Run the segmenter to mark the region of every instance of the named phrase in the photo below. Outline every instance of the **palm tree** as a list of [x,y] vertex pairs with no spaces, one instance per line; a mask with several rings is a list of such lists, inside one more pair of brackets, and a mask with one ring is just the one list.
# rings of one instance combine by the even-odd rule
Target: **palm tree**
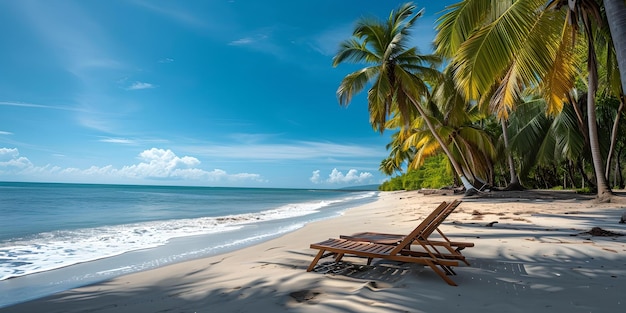
[[[513,135],[511,139],[511,148],[520,157],[522,172],[524,176],[535,166],[551,166],[555,164],[572,160],[580,160],[584,155],[584,149],[585,139],[582,134],[572,105],[565,106],[562,111],[554,116],[548,116],[542,113],[546,110],[546,102],[542,97],[531,96],[519,104],[517,110],[511,114],[509,127]],[[537,153],[527,153],[533,150]]]
[[573,27],[574,31],[578,30],[578,26],[579,20],[582,25],[587,39],[587,69],[588,73],[587,110],[587,116],[589,136],[589,143],[595,172],[597,193],[599,198],[605,198],[612,193],[608,185],[604,170],[603,162],[598,135],[598,130],[596,114],[596,104],[595,99],[598,86],[598,66],[597,55],[595,50],[594,31],[592,23],[594,18],[597,23],[602,23],[600,8],[595,0],[579,0],[575,1],[567,0],[552,0],[548,7],[558,9],[563,6],[568,5],[567,15],[568,21]]
[[621,83],[623,91],[626,91],[626,15],[626,2],[623,0],[603,0],[604,8],[606,13],[607,21],[610,30],[613,43],[616,51],[618,66],[620,70]]
[[[520,92],[529,87],[540,87],[547,104],[547,114],[557,114],[567,102],[569,93],[573,88],[576,75],[579,71],[574,36],[580,20],[587,38],[589,82],[588,115],[589,141],[593,157],[599,198],[611,193],[605,180],[597,136],[594,99],[597,82],[597,68],[593,43],[592,19],[600,16],[594,0],[568,1],[573,6],[568,11],[558,10],[566,1],[550,1],[546,7],[546,0],[493,1],[479,0],[466,0],[451,7],[449,12],[440,19],[437,41],[439,54],[454,56],[451,66],[454,68],[457,85],[465,94],[468,99],[480,99],[490,94],[495,85],[499,88],[504,88],[502,99],[509,99],[511,104],[520,98]],[[503,77],[507,77],[505,86],[501,84]]]
[[[424,108],[427,112],[427,117],[435,127],[436,133],[442,138],[455,159],[460,165],[465,175],[475,181],[484,181],[493,176],[493,160],[495,156],[495,148],[488,133],[478,126],[476,122],[484,118],[484,114],[480,112],[476,106],[467,104],[456,90],[449,74],[444,73],[444,79],[433,86],[433,91]],[[407,170],[417,169],[421,167],[426,159],[441,153],[441,147],[422,117],[414,118],[409,125],[403,124],[399,115],[395,115],[387,122],[386,129],[400,129],[392,135],[392,141],[387,145],[387,149],[391,149],[389,157],[382,162],[381,167],[386,174],[392,168],[400,169],[403,164],[407,164]]]
[[390,176],[395,173],[399,173],[402,172],[402,167],[405,161],[412,159],[415,153],[413,149],[404,149],[402,144],[403,140],[403,131],[399,131],[391,135],[392,141],[388,143],[386,147],[390,152],[388,157],[381,161],[379,169],[384,175]]
[[456,161],[443,140],[437,133],[422,104],[423,99],[430,93],[428,80],[435,80],[441,75],[434,67],[440,60],[435,56],[419,54],[416,47],[409,48],[410,29],[418,18],[422,16],[423,10],[415,13],[416,7],[411,3],[405,3],[391,13],[386,21],[363,18],[358,22],[351,38],[341,43],[340,49],[333,61],[333,67],[343,62],[364,63],[367,67],[347,75],[342,81],[337,91],[339,103],[347,106],[351,101],[353,96],[363,90],[367,84],[371,82],[371,87],[368,91],[368,106],[373,129],[384,132],[387,117],[393,114],[398,114],[404,123],[408,124],[417,114],[422,117],[438,143],[450,161],[456,173],[460,178],[468,192],[474,189],[472,183],[466,178],[460,165]]
[[[610,132],[610,139],[609,148],[606,158],[605,176],[608,180],[610,176],[611,163],[616,150],[618,133],[621,128],[620,121],[626,105],[626,99],[622,88],[619,70],[616,65],[616,55],[610,35],[607,41],[600,41],[598,44],[599,68],[598,67],[600,80],[598,92],[598,98],[607,101],[607,99],[616,99],[618,103],[617,109],[613,108],[609,109],[610,113],[604,110],[604,117],[611,115],[613,125]],[[604,123],[610,123],[605,118]]]
[[[542,40],[550,40],[553,36],[549,36],[559,24],[554,23],[553,13],[541,14],[532,9],[539,6],[542,1],[519,1],[512,3],[497,1],[470,0],[460,2],[448,8],[448,12],[438,20],[438,33],[436,39],[437,53],[452,60],[450,67],[454,72],[459,88],[469,100],[477,101],[496,115],[501,124],[503,140],[510,177],[508,189],[522,189],[510,151],[506,121],[510,112],[514,110],[524,86],[538,82],[536,73],[528,68],[538,63],[545,67],[552,63],[544,56],[557,47],[549,47],[545,45],[534,47]],[[563,80],[554,79],[550,86],[555,93],[568,90],[572,83],[563,85]],[[561,65],[569,63],[571,59],[569,54],[561,52]],[[529,11],[533,12],[530,16],[542,22],[536,23],[521,18]],[[550,111],[556,112],[560,111],[561,102],[554,101]],[[523,23],[515,23],[516,19],[521,19]],[[565,74],[569,71],[558,71]],[[536,36],[528,36],[536,32]],[[550,97],[555,100],[560,97]]]

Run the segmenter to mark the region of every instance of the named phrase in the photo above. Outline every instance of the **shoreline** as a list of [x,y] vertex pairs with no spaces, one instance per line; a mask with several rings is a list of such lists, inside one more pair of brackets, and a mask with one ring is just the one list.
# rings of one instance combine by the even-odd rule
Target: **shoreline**
[[285,235],[298,229],[309,223],[335,217],[339,215],[348,208],[376,201],[376,193],[369,196],[350,197],[348,201],[334,201],[313,213],[300,216],[236,224],[229,229],[205,234],[195,234],[188,236],[171,238],[167,243],[154,247],[147,247],[101,258],[69,264],[51,269],[47,269],[7,279],[0,280],[0,309],[25,302],[32,301],[65,291],[95,284],[122,276],[154,269],[178,263],[224,254],[246,248]]
[[[594,237],[580,234],[594,225],[610,231],[626,233],[626,226],[616,223],[625,209],[621,204],[597,204],[587,200],[563,198],[464,198],[460,195],[425,196],[415,191],[381,192],[377,200],[345,211],[341,216],[310,223],[299,229],[276,238],[231,252],[169,265],[123,276],[0,309],[5,312],[153,312],[171,310],[177,312],[207,311],[274,312],[284,311],[303,312],[425,312],[444,311],[461,308],[471,312],[499,311],[524,312],[531,310],[548,312],[607,311],[622,311],[626,304],[622,294],[626,286],[626,237]],[[463,203],[440,227],[452,240],[474,242],[476,246],[462,251],[472,265],[455,267],[457,287],[450,287],[426,267],[390,262],[375,262],[370,266],[347,267],[324,274],[319,270],[307,273],[306,269],[317,251],[308,248],[310,244],[341,235],[365,231],[407,233],[441,202],[462,199]],[[364,265],[366,260],[346,256],[347,264]],[[498,221],[491,227],[484,227],[492,221]],[[333,260],[321,259],[320,264]]]

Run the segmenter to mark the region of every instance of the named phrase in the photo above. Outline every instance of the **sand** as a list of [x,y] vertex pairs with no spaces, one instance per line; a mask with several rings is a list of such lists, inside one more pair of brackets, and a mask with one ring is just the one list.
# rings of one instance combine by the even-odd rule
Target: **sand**
[[[626,236],[595,236],[588,233],[594,226],[610,232],[626,234],[626,224],[619,224],[620,217],[626,210],[626,203],[600,204],[569,192],[547,192],[493,193],[485,197],[464,197],[460,195],[425,195],[412,191],[382,193],[377,201],[348,211],[340,217],[312,223],[301,229],[279,238],[227,254],[181,263],[121,277],[100,283],[67,291],[48,297],[4,308],[0,312],[317,312],[450,312],[458,310],[465,312],[626,312]],[[318,268],[312,272],[305,272],[316,251],[309,248],[309,244],[341,235],[365,231],[408,233],[433,209],[441,202],[462,199],[462,203],[440,227],[452,240],[473,242],[476,246],[462,251],[472,265],[455,267],[456,275],[450,277],[460,286],[449,286],[428,267],[377,260],[369,267],[362,258],[345,257],[343,263],[334,266],[332,258],[322,259]],[[595,235],[607,235],[596,231]]]

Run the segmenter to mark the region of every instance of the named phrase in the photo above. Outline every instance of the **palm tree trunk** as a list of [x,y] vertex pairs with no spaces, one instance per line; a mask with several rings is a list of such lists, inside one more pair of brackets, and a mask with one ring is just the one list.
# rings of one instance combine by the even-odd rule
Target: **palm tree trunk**
[[616,51],[618,67],[620,70],[620,74],[622,90],[626,92],[626,4],[624,0],[603,0],[608,23],[611,34],[614,47]]
[[620,104],[616,114],[611,134],[611,139],[610,148],[607,157],[605,173],[605,177],[610,178],[610,170],[612,155],[613,155],[617,138],[617,134],[620,118],[625,105],[626,97],[621,95],[620,100]]
[[581,187],[585,189],[585,182],[591,189],[595,188],[595,184],[588,176],[585,170],[584,161],[584,159],[580,158],[577,161],[576,165],[580,175],[581,175],[582,180],[580,181],[582,182]]
[[413,97],[409,97],[410,100],[416,108],[424,120],[428,127],[431,132],[448,158],[454,169],[457,175],[458,175],[466,190],[466,194],[475,193],[477,190],[470,181],[466,178],[462,168],[454,158],[447,146],[437,132],[434,126],[428,118],[424,110],[419,103],[417,103]]
[[508,185],[504,190],[522,190],[523,188],[520,183],[518,176],[516,173],[515,166],[510,148],[507,124],[506,120],[503,117],[501,120],[502,132],[503,140],[505,148],[505,152],[507,155],[507,160],[509,168],[510,176],[510,181]]
[[567,174],[570,184],[572,187],[572,189],[576,189],[577,187],[576,183],[574,179],[575,177],[574,172],[574,168],[572,160],[568,160],[566,164]]
[[590,148],[592,156],[594,171],[596,177],[597,197],[601,200],[606,200],[612,193],[609,187],[604,174],[604,167],[599,142],[596,117],[595,98],[598,81],[597,62],[596,55],[593,43],[593,39],[590,24],[584,15],[585,20],[584,24],[588,38],[588,58],[587,62],[588,68],[588,80],[587,107]]
[[583,135],[585,144],[588,144],[589,140],[589,136],[587,127],[585,127],[585,124],[582,111],[581,110],[582,105],[580,105],[578,101],[571,96],[567,96],[571,104],[572,105],[577,118],[577,122],[580,130]]
[[470,164],[467,160],[467,159],[463,153],[463,151],[458,143],[455,136],[451,136],[451,142],[457,149],[460,153],[461,160],[463,161],[463,164],[459,164],[466,178],[469,178],[470,181],[475,182],[477,181],[477,177],[474,172],[470,166]]
[[[599,143],[595,109],[595,88],[590,87],[590,90],[588,94],[588,120],[590,143],[590,148],[592,156],[594,171],[596,177],[597,197],[602,200],[611,195],[611,191],[608,185],[603,171],[604,167]],[[590,77],[593,76],[590,72]],[[590,81],[593,78],[589,78]]]
[[617,185],[620,189],[624,189],[624,176],[622,176],[622,154],[623,148],[619,148],[621,149],[617,150],[617,155],[615,159],[615,163],[617,164],[617,168],[615,170],[618,178],[617,181],[618,181]]

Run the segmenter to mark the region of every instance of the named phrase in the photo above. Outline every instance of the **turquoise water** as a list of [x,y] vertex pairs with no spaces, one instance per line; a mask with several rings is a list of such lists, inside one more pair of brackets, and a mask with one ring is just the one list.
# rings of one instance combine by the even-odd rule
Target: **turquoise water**
[[188,187],[22,183],[0,183],[0,285],[0,307],[10,304],[115,276],[165,265],[189,259],[212,255],[266,240],[296,229],[311,221],[336,216],[346,209],[375,199],[376,192],[365,192],[322,190]]

